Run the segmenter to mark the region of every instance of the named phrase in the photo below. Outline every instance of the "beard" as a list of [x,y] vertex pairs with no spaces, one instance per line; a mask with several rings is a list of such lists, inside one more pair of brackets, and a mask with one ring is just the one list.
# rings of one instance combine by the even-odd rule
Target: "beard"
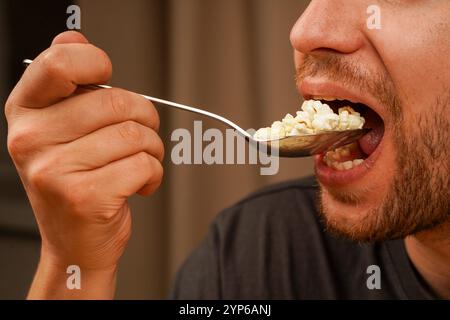
[[[406,237],[427,230],[433,229],[450,221],[449,166],[450,153],[449,118],[446,113],[450,104],[450,90],[443,90],[434,103],[427,108],[425,113],[421,114],[414,125],[405,121],[405,116],[391,79],[385,74],[372,74],[353,64],[343,61],[341,57],[331,56],[317,60],[310,56],[306,56],[303,64],[297,71],[297,80],[319,74],[351,86],[357,86],[364,89],[380,101],[387,109],[394,141],[396,170],[386,194],[377,207],[370,209],[367,214],[355,223],[350,224],[342,219],[330,219],[326,202],[323,201],[325,189],[321,185],[319,211],[327,230],[355,241],[366,242],[377,242]],[[363,202],[363,195],[346,191],[327,190],[326,191],[334,200],[347,205],[357,205]]]

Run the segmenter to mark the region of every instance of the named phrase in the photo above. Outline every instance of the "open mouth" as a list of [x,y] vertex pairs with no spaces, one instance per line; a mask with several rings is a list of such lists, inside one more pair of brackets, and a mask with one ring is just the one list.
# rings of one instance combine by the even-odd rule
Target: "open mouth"
[[312,99],[317,100],[330,106],[334,112],[345,106],[349,106],[361,114],[365,121],[364,128],[370,128],[372,130],[356,142],[327,152],[316,157],[316,169],[319,179],[332,183],[336,182],[339,183],[349,182],[352,178],[356,178],[373,166],[380,145],[383,139],[385,129],[383,120],[380,115],[367,105],[337,98],[326,98],[313,96]]

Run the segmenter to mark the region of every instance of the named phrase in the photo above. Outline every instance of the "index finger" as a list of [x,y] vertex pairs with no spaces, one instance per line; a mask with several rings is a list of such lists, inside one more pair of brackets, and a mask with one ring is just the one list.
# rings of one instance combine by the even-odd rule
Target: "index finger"
[[112,72],[112,66],[108,57],[104,51],[88,43],[66,43],[64,44],[54,44],[48,49],[41,53],[27,69],[11,94],[9,101],[10,104],[27,108],[40,108],[49,106],[73,94],[77,88],[77,85],[106,83],[111,76]]

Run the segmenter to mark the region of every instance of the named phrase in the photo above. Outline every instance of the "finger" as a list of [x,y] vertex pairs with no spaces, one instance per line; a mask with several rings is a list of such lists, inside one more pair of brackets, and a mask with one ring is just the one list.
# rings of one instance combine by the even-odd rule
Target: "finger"
[[136,193],[142,196],[148,196],[153,194],[159,187],[161,185],[163,172],[162,165],[161,168],[161,179],[153,181],[154,182],[147,182],[144,187],[134,193]]
[[164,149],[163,143],[155,131],[136,122],[130,121],[108,126],[63,146],[59,151],[63,154],[66,159],[71,159],[71,165],[67,170],[71,172],[80,171],[92,170],[106,165],[117,160],[122,159],[140,152],[145,152],[162,161],[163,157]]
[[144,152],[142,152],[111,163],[104,167],[86,173],[93,186],[92,190],[97,190],[105,194],[110,194],[125,199],[134,194],[139,192],[140,194],[147,195],[157,189],[161,182],[163,174],[163,168],[160,162],[154,157]]
[[88,44],[89,42],[80,32],[74,31],[66,31],[59,34],[54,38],[52,42],[52,46],[58,44],[77,43],[81,43]]
[[110,60],[104,51],[90,44],[78,43],[72,43],[68,44],[56,44],[41,53],[27,69],[13,91],[9,99],[9,104],[24,108],[42,108],[53,104],[56,102],[73,94],[77,88],[77,85],[88,84],[106,83],[112,74],[112,68]]
[[120,89],[115,88],[93,91],[81,94],[62,101],[50,107],[33,111],[27,113],[27,117],[19,118],[10,125],[18,130],[24,130],[24,128],[33,128],[31,132],[26,135],[33,136],[33,143],[41,146],[58,144],[73,141],[85,135],[107,126],[131,120],[139,123],[156,131],[159,129],[159,116],[153,104],[139,95]]

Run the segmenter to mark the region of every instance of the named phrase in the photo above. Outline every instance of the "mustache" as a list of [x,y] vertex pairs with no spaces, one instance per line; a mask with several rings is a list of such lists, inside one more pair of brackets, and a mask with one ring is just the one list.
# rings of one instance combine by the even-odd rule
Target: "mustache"
[[392,80],[386,72],[378,72],[370,71],[368,68],[364,68],[364,64],[357,61],[350,61],[345,57],[334,54],[328,54],[325,56],[318,57],[310,55],[305,55],[302,64],[297,68],[295,79],[297,84],[309,77],[322,77],[342,84],[347,87],[352,87],[357,88],[363,92],[367,92],[387,107],[389,112],[393,119],[401,120],[402,114],[402,109]]

